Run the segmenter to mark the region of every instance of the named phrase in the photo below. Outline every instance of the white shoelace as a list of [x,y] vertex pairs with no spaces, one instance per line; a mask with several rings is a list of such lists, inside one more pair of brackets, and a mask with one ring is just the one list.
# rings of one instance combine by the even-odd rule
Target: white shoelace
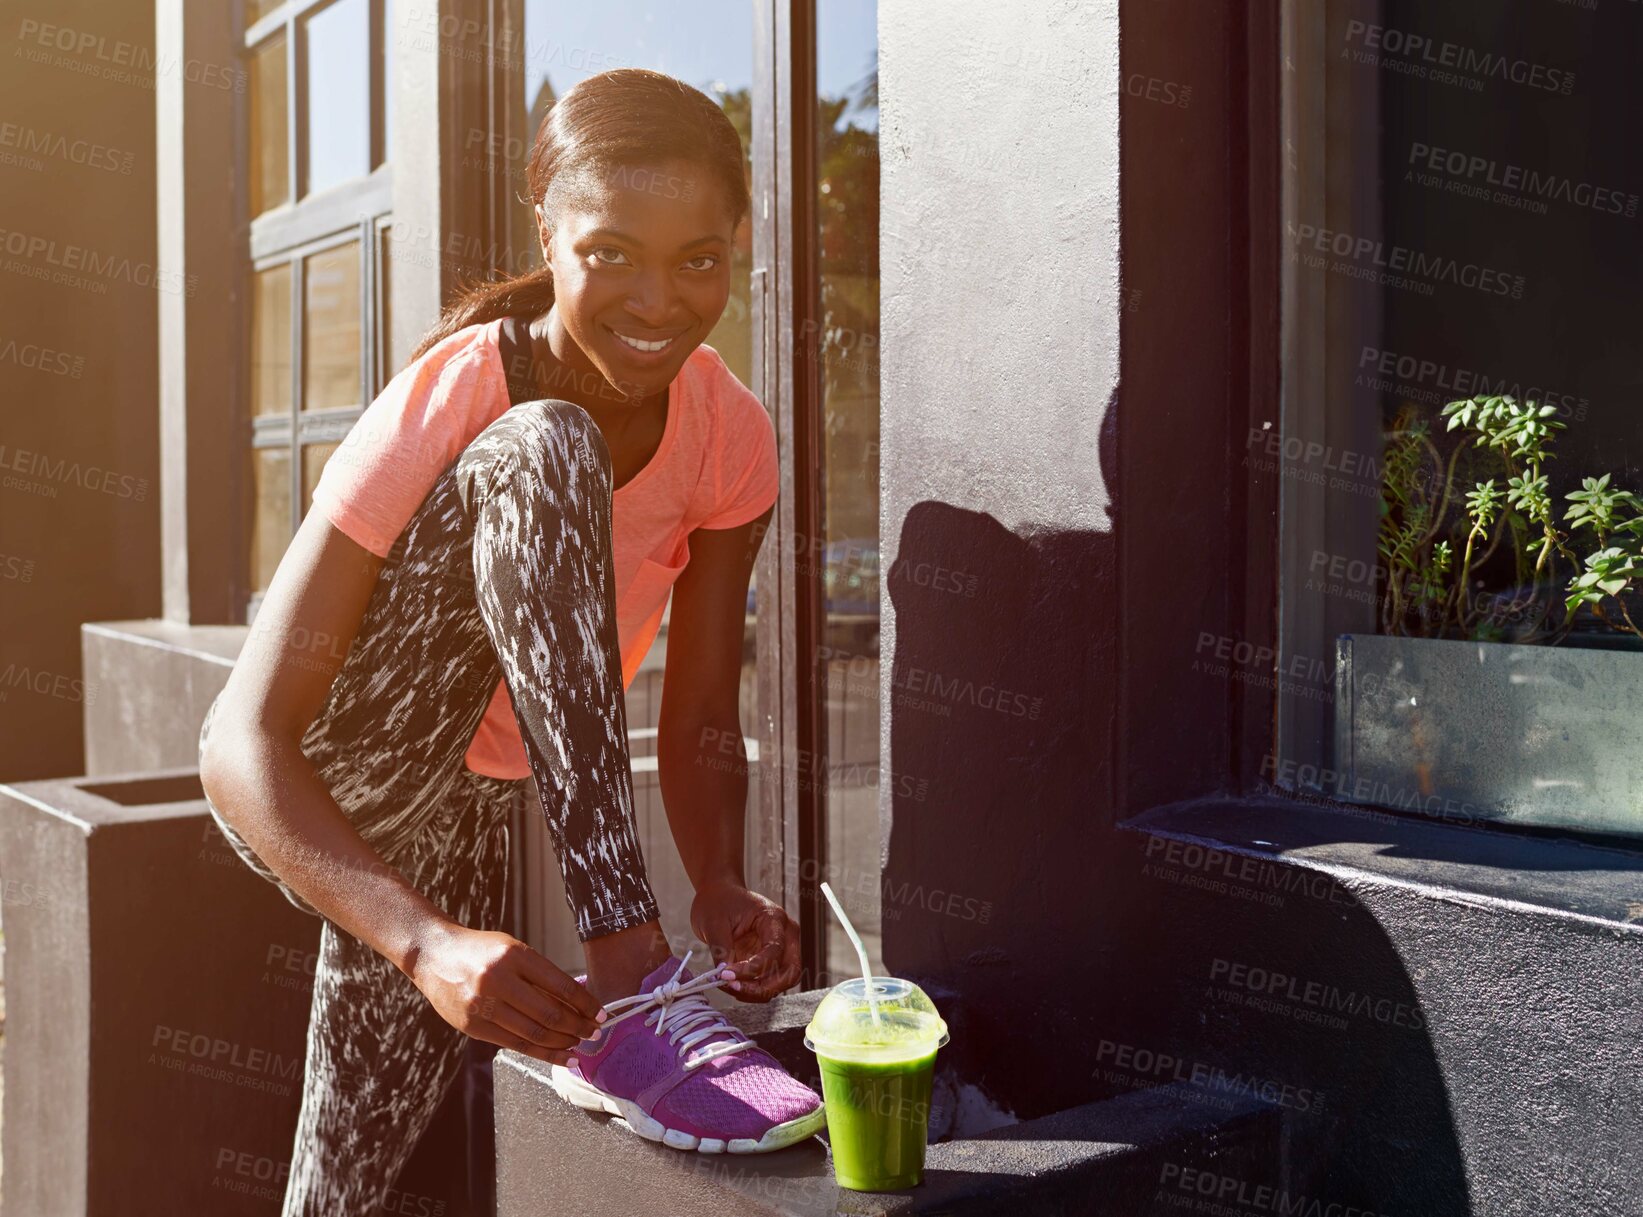
[[[658,1037],[666,1033],[675,1050],[688,1053],[704,1040],[716,1034],[728,1032],[738,1038],[712,1045],[685,1061],[683,1068],[687,1071],[711,1059],[755,1046],[755,1042],[746,1036],[701,996],[704,991],[724,985],[722,964],[688,981],[678,980],[694,952],[692,948],[680,962],[672,977],[651,990],[604,1003],[604,1007],[614,1015],[603,1024],[606,1030],[625,1018],[649,1009],[651,1013],[644,1020],[647,1026],[654,1024]],[[621,1007],[630,1007],[616,1014]]]

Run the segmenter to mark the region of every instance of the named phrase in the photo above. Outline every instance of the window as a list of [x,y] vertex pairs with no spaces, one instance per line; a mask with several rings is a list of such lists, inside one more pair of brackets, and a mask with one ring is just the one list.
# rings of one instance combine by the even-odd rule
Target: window
[[[1636,21],[1615,6],[1547,5],[1529,13],[1477,6],[1291,0],[1284,33],[1283,387],[1281,412],[1249,433],[1244,456],[1253,477],[1280,479],[1283,562],[1276,691],[1278,740],[1266,774],[1281,787],[1462,821],[1498,821],[1616,833],[1643,833],[1634,800],[1636,680],[1642,673],[1643,504],[1613,494],[1643,495],[1643,428],[1633,399],[1643,365],[1643,287],[1634,271],[1643,255],[1643,167],[1625,130],[1643,99],[1635,71]],[[1224,662],[1248,665],[1231,644]],[[1582,586],[1594,594],[1569,608]]]
[[308,506],[323,463],[385,381],[386,228],[391,204],[386,151],[391,125],[390,93],[386,85],[392,40],[385,35],[390,0],[247,0],[245,49],[249,64],[250,345],[251,357],[249,484],[252,503],[247,551],[251,591],[251,613]]

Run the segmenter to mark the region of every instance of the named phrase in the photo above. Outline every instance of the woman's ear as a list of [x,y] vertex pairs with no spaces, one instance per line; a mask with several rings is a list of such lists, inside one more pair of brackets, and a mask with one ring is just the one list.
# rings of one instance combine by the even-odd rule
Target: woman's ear
[[543,205],[539,203],[534,206],[539,240],[543,253],[545,265],[552,265],[551,245],[552,231]]

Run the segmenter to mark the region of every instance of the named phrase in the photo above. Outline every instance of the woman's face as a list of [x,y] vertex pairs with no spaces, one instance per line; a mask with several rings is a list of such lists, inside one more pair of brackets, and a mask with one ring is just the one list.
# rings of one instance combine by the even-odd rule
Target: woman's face
[[555,227],[540,206],[536,214],[546,262],[554,273],[556,327],[550,317],[549,338],[556,359],[581,371],[594,370],[626,397],[645,397],[665,390],[720,318],[729,298],[733,232],[723,188],[695,165],[676,161],[651,167],[618,167],[603,174],[590,202],[562,204]]

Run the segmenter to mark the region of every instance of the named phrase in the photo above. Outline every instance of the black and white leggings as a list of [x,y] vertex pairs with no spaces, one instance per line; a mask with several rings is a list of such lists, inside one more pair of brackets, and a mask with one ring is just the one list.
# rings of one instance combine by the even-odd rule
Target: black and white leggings
[[[436,483],[392,550],[327,700],[301,746],[356,829],[384,859],[460,924],[480,929],[502,928],[508,866],[507,812],[517,783],[468,772],[463,758],[499,678],[506,679],[581,941],[657,918],[636,832],[618,637],[611,542],[612,466],[603,436],[585,411],[570,402],[547,400],[516,404],[477,437]],[[282,1217],[372,1213],[390,1189],[459,1069],[466,1041],[389,960],[326,920],[322,926],[301,1107]],[[300,908],[318,913],[278,879],[213,807],[211,814],[237,853]],[[201,745],[210,733],[214,703],[202,726]]]

